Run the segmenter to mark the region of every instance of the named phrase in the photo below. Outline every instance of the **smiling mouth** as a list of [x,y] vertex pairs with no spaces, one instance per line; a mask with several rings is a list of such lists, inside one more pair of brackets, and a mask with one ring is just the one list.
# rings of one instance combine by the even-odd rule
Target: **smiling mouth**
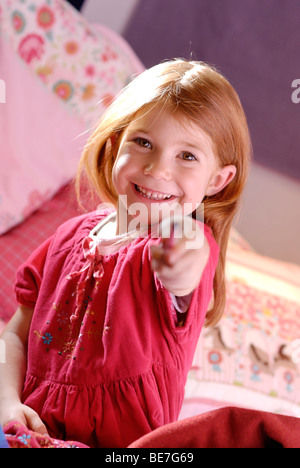
[[138,185],[134,185],[136,191],[145,198],[149,199],[150,200],[160,201],[173,199],[174,197],[173,195],[169,195],[161,192],[156,192],[145,188]]

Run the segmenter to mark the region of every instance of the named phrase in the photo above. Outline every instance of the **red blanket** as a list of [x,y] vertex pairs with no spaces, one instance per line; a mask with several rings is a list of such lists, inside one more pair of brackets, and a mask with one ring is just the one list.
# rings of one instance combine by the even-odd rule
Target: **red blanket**
[[300,448],[300,419],[296,418],[269,413],[238,408],[229,407],[216,410],[203,414],[166,425],[144,436],[132,444],[129,448]]
[[[229,407],[213,411],[166,425],[142,437],[129,446],[129,448],[300,448],[300,419],[264,412]],[[87,446],[77,442],[61,441],[40,435],[29,430],[19,423],[13,422],[5,426],[4,431],[10,447],[19,448],[82,448]]]

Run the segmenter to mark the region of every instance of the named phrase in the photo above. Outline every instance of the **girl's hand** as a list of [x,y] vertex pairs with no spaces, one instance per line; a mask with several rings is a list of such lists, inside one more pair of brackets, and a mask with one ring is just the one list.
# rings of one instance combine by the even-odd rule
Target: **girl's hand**
[[18,421],[29,429],[40,434],[45,436],[49,436],[48,432],[44,424],[37,413],[34,410],[20,402],[13,403],[7,404],[1,408],[0,415],[0,421],[2,426],[12,421]]
[[162,221],[160,228],[162,239],[160,244],[151,246],[150,249],[152,260],[152,267],[157,276],[167,289],[176,296],[185,296],[191,293],[198,285],[209,256],[209,245],[204,235],[203,229],[190,217],[176,218],[172,220]]

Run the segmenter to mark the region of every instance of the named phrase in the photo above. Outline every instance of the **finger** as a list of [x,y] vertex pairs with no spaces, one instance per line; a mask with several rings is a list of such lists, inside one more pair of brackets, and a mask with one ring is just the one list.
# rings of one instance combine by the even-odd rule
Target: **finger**
[[174,225],[173,231],[171,233],[170,239],[162,239],[163,248],[170,249],[170,261],[173,262],[178,260],[184,253],[184,251],[197,250],[203,247],[204,241],[204,230],[190,217],[184,217],[180,220],[177,219]]
[[165,219],[161,222],[159,230],[162,240],[164,247],[168,248],[172,248],[178,241],[182,239],[189,240],[195,236],[195,232],[196,226],[195,221],[191,217],[187,216],[181,216],[177,215],[172,218]]
[[28,411],[26,411],[25,415],[27,422],[27,427],[31,430],[40,434],[43,435],[49,436],[48,432],[45,425],[40,418],[36,412],[32,410]]
[[162,244],[158,245],[153,245],[150,247],[151,259],[151,263],[152,269],[159,272],[164,265],[169,266],[168,263],[166,256],[166,252],[164,248],[163,249]]
[[160,270],[163,266],[172,267],[177,260],[184,254],[185,250],[185,239],[179,239],[171,238],[171,243],[169,238],[163,238],[160,244],[156,245],[153,245],[150,247],[152,268],[156,271]]
[[175,222],[173,221],[169,227],[170,232],[168,237],[164,238],[162,238],[162,243],[164,248],[166,249],[170,249],[174,246],[175,240]]
[[2,427],[12,422],[12,421],[16,421],[23,425],[23,426],[27,427],[27,421],[23,414],[24,413],[16,413],[18,414],[10,415],[7,417],[2,419],[1,422]]
[[164,256],[164,260],[167,265],[172,266],[186,253],[186,244],[185,239],[179,239],[174,242],[172,247],[165,250]]

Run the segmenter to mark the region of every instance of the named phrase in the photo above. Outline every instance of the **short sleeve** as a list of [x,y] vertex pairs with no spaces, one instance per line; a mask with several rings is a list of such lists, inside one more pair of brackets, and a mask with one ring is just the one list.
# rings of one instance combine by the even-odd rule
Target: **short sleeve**
[[17,302],[20,304],[33,309],[37,300],[40,287],[42,280],[45,263],[50,245],[53,237],[50,237],[37,248],[30,256],[25,263],[20,266],[16,273],[15,291]]

